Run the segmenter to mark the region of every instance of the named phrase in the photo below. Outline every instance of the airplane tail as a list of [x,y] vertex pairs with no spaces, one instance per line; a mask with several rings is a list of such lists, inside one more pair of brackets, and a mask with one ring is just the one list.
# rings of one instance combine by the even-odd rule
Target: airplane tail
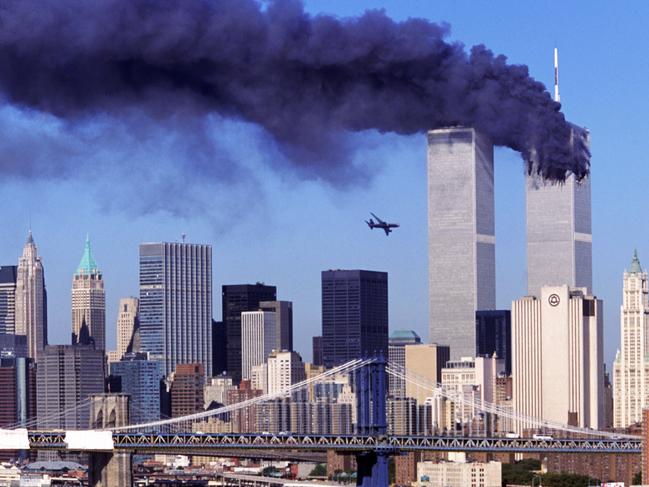
[[375,222],[374,223],[373,219],[368,220],[370,221],[366,221],[366,224],[372,229],[373,229]]

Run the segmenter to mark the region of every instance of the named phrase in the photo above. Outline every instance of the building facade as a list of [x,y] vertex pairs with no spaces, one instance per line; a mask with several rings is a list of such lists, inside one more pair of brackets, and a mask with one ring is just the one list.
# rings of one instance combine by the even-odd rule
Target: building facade
[[277,327],[276,314],[273,312],[263,311],[241,312],[241,339],[242,343],[241,356],[241,370],[242,378],[246,379],[250,379],[253,366],[264,364],[276,345]]
[[475,350],[475,314],[477,310],[495,309],[495,242],[493,144],[483,135],[472,128],[453,127],[428,131],[428,186],[429,330],[430,341],[449,345],[452,358],[474,355]]
[[227,372],[232,377],[235,384],[239,383],[242,377],[241,371],[242,361],[242,344],[241,313],[249,311],[258,311],[260,302],[267,301],[276,301],[277,290],[275,286],[268,286],[262,283],[254,284],[232,285],[222,285],[222,320],[225,325],[226,341],[226,354]]
[[268,376],[267,387],[267,392],[272,394],[278,392],[306,379],[305,367],[301,357],[297,352],[289,351],[274,351],[269,356],[267,362],[267,372]]
[[37,355],[42,352],[47,342],[47,299],[43,265],[38,253],[31,231],[30,231],[17,268],[15,303],[15,334],[27,335],[28,357],[38,360]]
[[160,362],[147,360],[145,354],[127,353],[122,356],[121,360],[110,364],[110,375],[119,381],[118,389],[111,392],[121,392],[130,396],[129,407],[129,415],[131,422],[135,424],[153,421],[160,419],[160,379],[162,375]]
[[[584,289],[571,289],[565,286],[542,287],[540,298],[527,296],[512,303],[512,349],[513,409],[521,414],[562,424],[599,429],[603,423],[604,408],[603,401],[603,316],[602,301],[587,294]],[[519,429],[529,427],[525,424],[518,424]]]
[[277,324],[277,332],[275,350],[282,350],[293,351],[293,303],[289,301],[261,301],[258,308],[263,311],[270,311],[275,312]]
[[179,417],[188,415],[203,411],[204,405],[205,372],[203,364],[196,363],[194,364],[178,364],[172,378],[170,391],[171,407],[171,417]]
[[14,334],[16,325],[15,306],[15,301],[17,277],[17,266],[0,266],[0,333],[9,334]]
[[621,348],[617,352],[613,366],[614,396],[613,405],[614,411],[613,424],[615,428],[625,428],[631,425],[642,421],[642,411],[649,406],[649,297],[648,274],[642,268],[636,252],[633,257],[630,267],[623,275],[623,299],[620,311],[620,318]]
[[142,351],[150,353],[151,357],[162,362],[162,371],[165,376],[173,372],[178,364],[195,363],[204,364],[206,374],[211,375],[212,352],[212,249],[210,245],[183,243],[146,243],[140,245],[140,284],[139,319]]
[[[388,353],[388,358],[389,362],[405,368],[405,345],[415,345],[421,343],[421,338],[413,330],[396,330],[389,336]],[[389,375],[388,380],[388,386],[389,394],[394,397],[405,397],[405,379]]]
[[[80,343],[83,335],[87,333],[89,338],[98,350],[105,350],[105,293],[103,277],[92,255],[90,239],[86,238],[83,255],[72,281],[72,344]],[[81,330],[85,326],[87,330]]]
[[364,356],[370,356],[379,353],[386,357],[388,353],[388,273],[382,272],[359,270],[329,270],[322,272],[322,316],[323,364],[327,367],[333,367]]
[[491,357],[495,354],[499,359],[503,359],[505,363],[505,372],[511,375],[511,314],[510,310],[478,310],[476,313],[476,341],[475,356]]
[[117,355],[120,359],[127,353],[135,353],[139,352],[138,347],[133,341],[135,331],[139,324],[139,315],[138,311],[139,307],[139,299],[134,297],[129,297],[125,298],[121,298],[119,302],[117,325]]
[[[405,346],[405,368],[407,372],[412,373],[424,380],[433,385],[441,383],[442,377],[441,373],[447,362],[450,358],[450,351],[448,346],[433,344],[414,344]],[[411,382],[406,382],[405,389],[405,396],[416,399],[418,404],[423,404],[432,393],[429,388],[421,387]]]
[[52,345],[46,347],[40,356],[37,368],[37,408],[38,428],[49,429],[85,429],[89,427],[89,408],[85,407],[74,408],[81,402],[96,394],[104,393],[104,356],[103,351],[97,350],[91,345]]
[[422,461],[417,464],[417,481],[412,484],[416,487],[500,487],[502,484],[502,464],[498,462],[483,463],[479,462],[440,462]]
[[[571,287],[586,288],[588,293],[592,293],[592,239],[591,216],[591,187],[589,177],[580,182],[571,173],[563,184],[544,183],[537,175],[527,175],[526,196],[527,260],[528,294],[539,297],[543,286],[567,285]],[[573,141],[579,137],[587,148],[590,144],[590,137],[588,131],[573,125]]]

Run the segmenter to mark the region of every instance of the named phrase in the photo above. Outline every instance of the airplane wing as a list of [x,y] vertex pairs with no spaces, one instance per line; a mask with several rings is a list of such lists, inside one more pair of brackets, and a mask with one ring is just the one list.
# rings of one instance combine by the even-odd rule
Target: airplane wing
[[387,237],[392,230],[388,227],[382,227],[385,232],[385,233]]
[[379,223],[384,224],[385,222],[379,218],[379,217],[372,213],[371,214]]

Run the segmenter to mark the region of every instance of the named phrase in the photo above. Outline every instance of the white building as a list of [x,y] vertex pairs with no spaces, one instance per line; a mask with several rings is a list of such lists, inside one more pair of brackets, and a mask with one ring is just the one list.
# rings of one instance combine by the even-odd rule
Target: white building
[[291,351],[274,351],[269,355],[267,363],[268,389],[268,393],[274,393],[290,387],[291,385],[306,379],[304,364],[301,357],[297,352]]
[[[512,302],[512,351],[513,411],[532,417],[565,424],[597,429],[603,426],[604,409],[603,404],[603,318],[602,301],[585,294],[585,289],[571,289],[565,286],[542,287],[540,299],[528,296]],[[533,425],[518,424],[518,430]]]
[[253,366],[265,363],[267,358],[274,349],[276,342],[276,316],[275,312],[261,311],[241,312],[241,338],[242,376],[243,379],[250,379]]
[[[136,322],[138,315],[139,302],[138,298],[132,297],[125,298],[121,298],[119,302],[119,306],[117,322],[117,353],[120,359],[125,354],[132,340]],[[136,352],[140,350],[130,350]]]
[[47,320],[46,295],[43,265],[30,231],[19,262],[17,273],[15,304],[15,334],[27,335],[28,356],[36,360],[38,354],[42,352],[47,342]]
[[223,375],[221,376],[213,377],[209,379],[204,388],[204,408],[207,409],[213,403],[227,405],[228,391],[238,388],[233,383],[232,377]]
[[614,407],[614,428],[624,428],[634,423],[642,421],[642,409],[649,406],[649,332],[649,302],[648,273],[642,270],[637,254],[635,252],[630,267],[623,275],[623,301],[620,311],[621,348],[617,352],[613,367]]
[[444,462],[437,463],[430,461],[417,462],[417,480],[412,485],[419,487],[500,487],[502,480],[502,466],[500,462],[491,462],[487,463],[475,462],[468,463]]

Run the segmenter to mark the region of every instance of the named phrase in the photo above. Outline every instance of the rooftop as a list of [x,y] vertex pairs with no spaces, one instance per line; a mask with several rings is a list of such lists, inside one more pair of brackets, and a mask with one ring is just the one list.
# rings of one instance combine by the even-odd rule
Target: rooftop
[[86,238],[83,255],[77,270],[77,274],[94,274],[99,272],[99,269],[92,255],[91,246],[89,235]]

